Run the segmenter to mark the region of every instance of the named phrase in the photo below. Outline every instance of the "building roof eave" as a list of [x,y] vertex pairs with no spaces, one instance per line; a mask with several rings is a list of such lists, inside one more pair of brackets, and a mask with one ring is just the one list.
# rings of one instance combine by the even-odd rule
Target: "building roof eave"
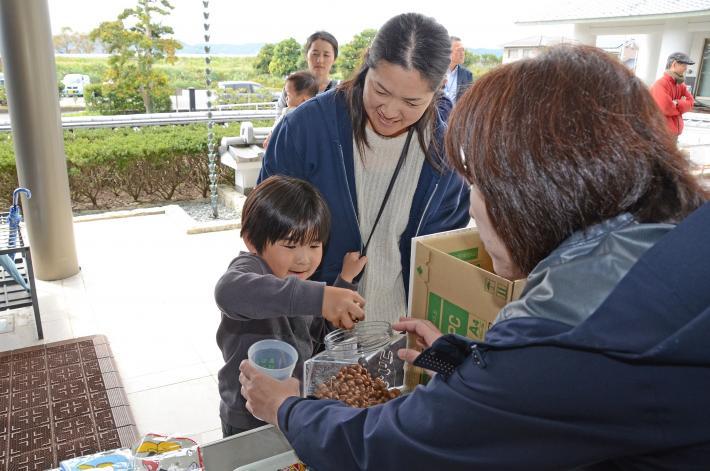
[[547,20],[542,19],[534,20],[523,20],[515,21],[516,25],[524,26],[543,25],[578,24],[609,23],[634,22],[642,21],[687,18],[688,19],[705,16],[710,16],[710,9],[690,12],[669,13],[648,15],[630,16],[587,18],[574,18]]

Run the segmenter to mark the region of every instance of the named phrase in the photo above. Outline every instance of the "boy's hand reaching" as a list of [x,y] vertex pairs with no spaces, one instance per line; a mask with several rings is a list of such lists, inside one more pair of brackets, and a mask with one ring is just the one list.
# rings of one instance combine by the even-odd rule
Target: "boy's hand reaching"
[[354,322],[364,319],[364,310],[365,300],[356,292],[348,289],[329,286],[326,286],[324,292],[322,312],[323,317],[330,322],[337,328],[343,328],[350,329],[354,326]]
[[361,256],[359,252],[348,252],[344,257],[343,262],[343,266],[341,271],[340,278],[348,283],[352,283],[354,278],[360,274],[364,268],[367,262],[367,256]]

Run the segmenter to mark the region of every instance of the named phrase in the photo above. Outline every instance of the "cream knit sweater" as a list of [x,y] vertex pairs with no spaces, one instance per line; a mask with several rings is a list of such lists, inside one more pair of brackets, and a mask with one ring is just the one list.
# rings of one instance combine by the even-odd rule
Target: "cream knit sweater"
[[[407,313],[399,245],[399,240],[407,225],[412,201],[425,157],[415,132],[412,137],[408,153],[371,241],[367,251],[368,261],[359,285],[359,291],[366,301],[365,313],[367,320],[383,320],[394,322]],[[355,142],[353,142],[355,179],[361,237],[364,244],[370,236],[374,222],[405,142],[407,133],[393,138],[382,137],[368,127],[366,131],[370,146],[365,148],[365,154],[361,155]]]

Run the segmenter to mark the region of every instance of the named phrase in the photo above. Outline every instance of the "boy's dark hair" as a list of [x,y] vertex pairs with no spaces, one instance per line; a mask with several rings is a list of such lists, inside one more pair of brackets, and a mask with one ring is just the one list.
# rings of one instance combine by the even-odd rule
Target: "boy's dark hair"
[[272,176],[262,182],[248,195],[242,210],[242,223],[241,234],[243,238],[251,243],[260,255],[268,244],[273,244],[280,240],[287,240],[304,245],[315,242],[326,243],[330,230],[331,219],[327,204],[316,188],[306,181],[286,176]]
[[334,59],[337,59],[338,55],[338,42],[336,38],[331,34],[325,31],[317,31],[308,37],[304,47],[304,54],[307,54],[312,44],[317,40],[322,40],[328,42],[332,46],[334,53]]
[[[513,261],[525,274],[573,233],[623,213],[632,213],[639,223],[679,222],[706,201],[709,195],[690,172],[690,164],[681,154],[645,84],[617,59],[595,47],[562,45],[550,48],[541,56],[504,65],[482,76],[457,103],[450,118],[446,142],[449,159],[454,167],[481,191],[492,225],[510,252]],[[565,93],[552,93],[552,85]]]
[[319,88],[318,82],[315,76],[308,71],[300,71],[290,74],[285,81],[292,83],[295,89],[298,94],[305,94],[310,97],[314,97],[318,94]]

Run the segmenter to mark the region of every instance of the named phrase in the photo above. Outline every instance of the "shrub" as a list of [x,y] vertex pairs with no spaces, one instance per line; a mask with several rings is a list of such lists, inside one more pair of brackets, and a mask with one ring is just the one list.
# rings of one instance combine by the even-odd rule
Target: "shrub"
[[[117,195],[129,195],[135,202],[151,196],[170,201],[180,189],[196,189],[206,198],[209,193],[209,181],[206,128],[204,124],[134,128],[65,130],[64,141],[72,203],[90,203],[95,207],[99,206],[98,195],[109,191]],[[12,191],[18,186],[11,134],[0,134],[0,199],[9,207]],[[218,144],[222,137],[239,135],[239,125],[222,126],[214,125],[215,142]],[[229,169],[218,163],[218,180],[225,183],[229,177]]]

